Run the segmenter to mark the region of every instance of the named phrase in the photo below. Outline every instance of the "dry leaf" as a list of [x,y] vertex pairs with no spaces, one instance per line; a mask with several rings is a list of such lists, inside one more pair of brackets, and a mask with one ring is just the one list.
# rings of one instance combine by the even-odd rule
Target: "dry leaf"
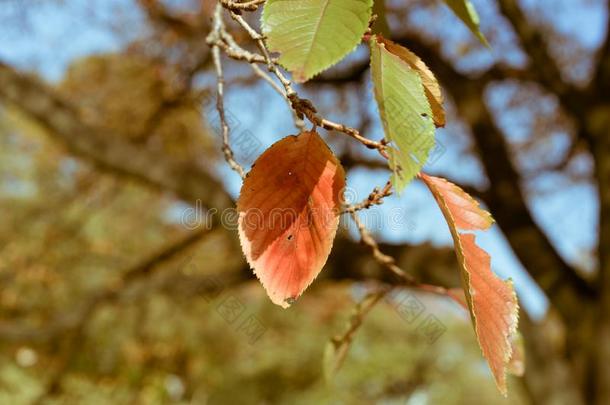
[[480,208],[478,203],[460,188],[444,179],[423,174],[419,175],[431,191],[445,217],[454,240],[455,248],[462,274],[462,282],[467,302],[479,344],[494,376],[497,385],[502,394],[506,396],[506,372],[513,354],[512,340],[517,330],[518,318],[518,304],[515,292],[511,281],[503,281],[492,272],[490,256],[475,243],[475,234],[461,233],[457,230],[484,230],[489,228],[493,222],[490,214]]
[[343,190],[345,186],[345,173],[340,163],[315,130],[284,138],[270,147],[258,158],[243,184],[237,206],[239,214],[239,234],[241,245],[248,262],[263,285],[272,301],[276,304],[286,308],[304,291],[320,272],[329,255],[339,222]]

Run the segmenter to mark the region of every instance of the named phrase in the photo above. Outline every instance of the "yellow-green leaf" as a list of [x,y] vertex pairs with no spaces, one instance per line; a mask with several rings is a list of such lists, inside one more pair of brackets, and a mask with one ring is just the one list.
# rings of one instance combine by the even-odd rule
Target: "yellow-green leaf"
[[[386,45],[389,41],[385,40],[380,36],[373,36],[370,41],[371,55],[371,69],[374,92],[386,138],[389,142],[389,161],[393,174],[392,183],[399,193],[422,168],[434,146],[434,136],[435,128],[432,109],[426,94],[420,73],[398,55],[390,51]],[[399,44],[394,46],[400,48]]]
[[466,25],[477,37],[484,45],[489,47],[489,44],[479,27],[480,19],[478,14],[474,6],[470,0],[444,0],[445,2],[453,11]]
[[422,81],[425,93],[433,113],[433,119],[436,126],[442,128],[445,124],[445,114],[443,106],[443,97],[440,85],[434,75],[423,61],[415,54],[406,48],[379,36],[378,38],[385,46],[388,51],[402,59],[404,62],[408,63],[410,67],[418,72]]
[[293,79],[298,82],[305,82],[315,75],[337,63],[355,48],[360,42],[367,28],[372,12],[372,0],[266,0],[262,16],[262,29],[267,38],[267,44],[271,51],[280,53],[279,62],[293,74]]

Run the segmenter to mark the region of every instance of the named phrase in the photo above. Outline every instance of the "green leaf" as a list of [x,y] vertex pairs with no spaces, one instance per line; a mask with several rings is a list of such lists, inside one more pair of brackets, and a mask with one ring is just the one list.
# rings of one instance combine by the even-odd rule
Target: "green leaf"
[[489,47],[490,46],[484,35],[480,30],[479,23],[480,21],[479,16],[474,6],[470,0],[444,0],[445,2],[453,11],[467,26],[485,46]]
[[384,39],[380,36],[373,36],[370,41],[371,53],[371,69],[374,92],[385,134],[386,139],[390,142],[389,147],[390,166],[393,172],[393,185],[399,193],[405,187],[422,168],[435,144],[434,139],[435,126],[432,118],[433,114],[430,104],[426,96],[420,73],[398,55],[389,51],[386,46],[390,44],[395,49],[400,46]]
[[358,45],[367,29],[372,12],[372,0],[267,0],[262,15],[262,29],[267,38],[267,45],[271,51],[280,53],[279,62],[292,73],[295,82],[303,82],[340,61]]

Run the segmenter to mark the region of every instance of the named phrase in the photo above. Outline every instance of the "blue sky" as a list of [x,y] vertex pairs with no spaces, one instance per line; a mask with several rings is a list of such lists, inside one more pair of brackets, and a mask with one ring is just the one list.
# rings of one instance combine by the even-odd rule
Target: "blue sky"
[[[60,79],[66,66],[74,59],[87,54],[119,50],[126,40],[141,35],[138,22],[142,17],[128,0],[70,0],[59,6],[43,2],[29,8],[25,14],[19,1],[7,0],[0,7],[0,59],[26,69],[34,70],[53,81]],[[530,187],[546,189],[545,193],[532,198],[530,206],[536,218],[568,261],[587,264],[586,252],[594,247],[596,236],[597,208],[595,190],[588,184],[565,185],[565,180],[557,176],[542,176]],[[366,214],[368,220],[377,226],[379,238],[391,242],[421,243],[428,240],[438,245],[451,245],[450,235],[439,211],[428,192],[421,184],[412,183],[402,195],[389,198],[384,206]],[[239,120],[238,132],[246,129],[255,135],[264,147],[284,136],[295,132],[286,104],[267,87],[260,85],[247,92],[228,92],[227,107]],[[578,0],[553,0],[543,1],[527,0],[522,3],[532,10],[543,9],[542,22],[548,16],[558,31],[578,42],[585,49],[594,50],[602,40],[604,33],[605,10],[600,0],[587,8],[578,6]],[[541,316],[547,308],[546,300],[519,264],[496,225],[491,231],[478,235],[479,243],[492,255],[492,267],[500,276],[513,278],[524,306],[535,316]],[[437,136],[445,151],[427,168],[428,172],[443,174],[467,183],[478,184],[484,182],[479,164],[467,151],[470,142],[460,122],[450,122],[447,127],[439,130]],[[508,39],[506,47],[494,44],[492,51],[481,49],[458,63],[460,70],[476,69],[502,59],[517,64],[523,63],[523,56]],[[371,191],[373,184],[384,185],[388,173],[357,170],[350,173],[347,181],[361,199]],[[528,132],[527,112],[512,111],[501,115],[500,123],[508,132],[510,141],[517,141]],[[219,173],[232,194],[237,195],[241,183],[236,175],[223,166]],[[488,101],[492,107],[502,109],[509,89],[497,88],[489,96]],[[562,151],[565,135],[557,130],[546,149]],[[460,34],[450,38],[470,35],[454,18],[448,32]],[[485,32],[485,17],[494,11],[483,1],[474,1],[479,7]],[[381,127],[375,122],[368,137],[381,138]],[[324,104],[333,104],[320,95],[314,100],[325,114]],[[416,14],[414,25],[426,24],[426,15]],[[576,77],[586,75],[586,60],[583,68],[574,67]],[[451,55],[454,49],[447,45],[444,53]],[[338,142],[334,135],[327,139],[332,143]],[[498,41],[504,43],[501,35]]]

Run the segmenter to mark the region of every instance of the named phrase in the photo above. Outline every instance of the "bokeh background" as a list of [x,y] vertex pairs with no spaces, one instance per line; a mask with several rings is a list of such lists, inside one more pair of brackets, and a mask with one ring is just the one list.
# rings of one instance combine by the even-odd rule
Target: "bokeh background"
[[[491,255],[495,273],[514,280],[522,307],[521,324],[527,355],[527,370],[524,378],[511,378],[509,398],[502,398],[482,357],[466,312],[450,300],[399,288],[373,308],[356,334],[342,369],[325,379],[324,354],[331,338],[345,331],[357,303],[374,283],[393,282],[360,242],[354,225],[344,218],[329,261],[319,278],[288,311],[272,305],[245,262],[236,237],[234,212],[221,210],[232,206],[242,182],[223,160],[214,101],[216,80],[206,39],[215,2],[208,0],[0,0],[0,403],[235,404],[610,404],[610,254],[610,168],[610,49],[607,0],[473,0],[491,48],[484,47],[441,1],[385,0],[385,14],[391,37],[417,53],[435,71],[445,90],[448,125],[437,131],[438,144],[425,170],[452,180],[481,200],[499,223],[477,239]],[[414,181],[403,193],[361,215],[385,251],[394,255],[405,270],[425,281],[449,287],[460,285],[449,231],[425,186]],[[287,103],[245,63],[225,60],[227,112],[236,159],[247,167],[272,143],[296,131]],[[369,138],[383,137],[371,91],[367,46],[361,45],[342,63],[297,89],[326,117],[358,128]],[[322,132],[347,169],[351,199],[360,200],[389,177],[383,161],[343,134]],[[226,23],[242,47],[256,49],[226,15]],[[223,212],[222,225],[210,227],[206,220],[214,208]],[[258,27],[258,11],[247,18]]]

